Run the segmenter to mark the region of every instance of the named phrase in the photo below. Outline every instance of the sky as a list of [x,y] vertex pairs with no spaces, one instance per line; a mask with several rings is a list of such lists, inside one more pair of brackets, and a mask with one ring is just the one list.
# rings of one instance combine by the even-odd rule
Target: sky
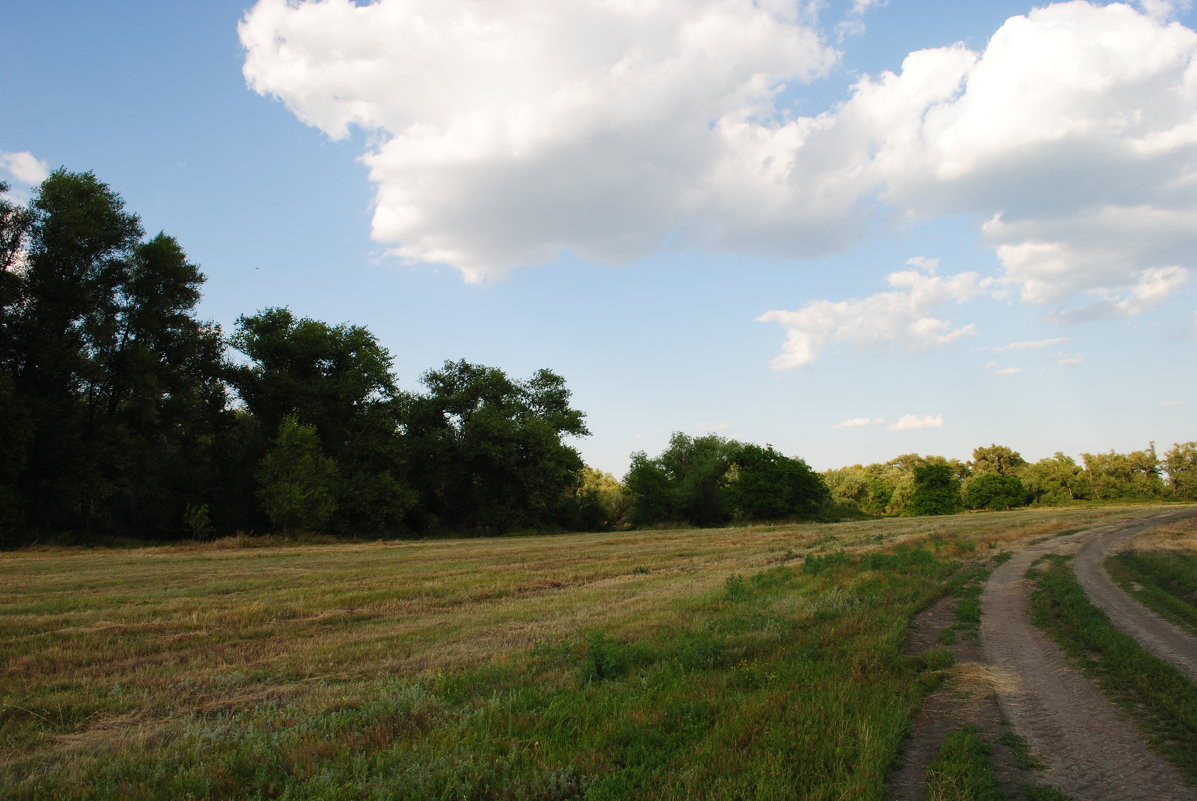
[[588,464],[622,477],[632,452],[660,453],[674,430],[768,444],[821,470],[920,452],[967,460],[975,446],[1004,443],[1030,460],[1197,440],[1197,12],[1180,0],[1121,3],[921,0],[183,0],[8,0],[0,11],[4,109],[0,117],[0,176],[23,201],[51,169],[90,170],[122,196],[150,233],[172,234],[208,278],[198,314],[232,332],[239,316],[282,305],[301,317],[366,326],[391,353],[401,388],[418,391],[421,373],[459,359],[500,368],[519,379],[547,367],[565,378],[593,433],[575,442]]

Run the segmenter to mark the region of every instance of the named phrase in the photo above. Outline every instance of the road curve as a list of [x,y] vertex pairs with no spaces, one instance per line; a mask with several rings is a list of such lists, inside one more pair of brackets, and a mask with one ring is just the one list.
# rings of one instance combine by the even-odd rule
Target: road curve
[[1115,628],[1134,638],[1150,653],[1174,665],[1192,680],[1197,683],[1197,638],[1143,606],[1114,583],[1104,567],[1106,559],[1118,551],[1136,534],[1164,523],[1196,515],[1195,511],[1187,510],[1157,517],[1150,520],[1093,536],[1083,546],[1073,562],[1073,567],[1079,582],[1093,604],[1104,611]]
[[[1030,621],[1029,605],[1031,582],[1024,576],[1033,562],[1047,554],[1075,554],[1087,540],[1147,524],[1142,518],[1052,539],[1025,548],[994,571],[983,589],[981,638],[985,661],[1011,679],[998,697],[1005,716],[1028,742],[1033,753],[1048,764],[1041,780],[1082,801],[1193,801],[1197,794],[1171,765],[1149,749],[1132,721],[1069,664],[1062,650]],[[1149,525],[1159,524],[1159,516],[1154,516]]]

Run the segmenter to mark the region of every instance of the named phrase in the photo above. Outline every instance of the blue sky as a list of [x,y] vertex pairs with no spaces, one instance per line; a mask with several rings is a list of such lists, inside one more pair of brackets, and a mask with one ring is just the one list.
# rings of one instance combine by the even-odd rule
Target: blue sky
[[304,317],[366,325],[393,354],[401,385],[414,390],[421,372],[460,357],[524,377],[544,366],[564,375],[594,434],[577,443],[588,463],[622,476],[632,450],[659,452],[674,429],[768,443],[821,469],[917,452],[967,459],[974,446],[1005,443],[1031,458],[1196,440],[1197,248],[1197,17],[1185,3],[1148,0],[1132,5],[1074,2],[1036,7],[1022,2],[717,0],[622,2],[384,0],[380,3],[187,0],[170,3],[11,0],[2,11],[5,114],[0,119],[0,174],[24,197],[45,169],[91,170],[121,194],[149,230],[173,234],[208,277],[200,313],[231,331],[238,315],[285,304]]

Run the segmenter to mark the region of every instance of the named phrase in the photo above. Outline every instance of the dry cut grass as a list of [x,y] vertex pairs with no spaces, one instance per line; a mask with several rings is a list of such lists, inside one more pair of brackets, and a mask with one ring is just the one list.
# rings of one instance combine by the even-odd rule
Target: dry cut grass
[[[124,550],[38,549],[0,554],[0,789],[0,798],[89,794],[85,786],[126,749],[155,754],[196,731],[197,723],[260,717],[271,710],[324,719],[375,702],[383,688],[445,685],[446,677],[524,670],[538,655],[602,632],[614,642],[658,642],[687,625],[706,600],[732,588],[728,577],[758,574],[776,566],[797,566],[805,556],[836,551],[850,554],[920,545],[948,559],[1012,549],[1038,538],[1142,514],[1143,507],[1097,509],[1041,510],[826,525],[794,525],[554,536],[242,548],[223,543]],[[802,594],[771,602],[794,620],[817,621],[836,605],[835,588],[826,586],[818,598]],[[422,727],[439,714],[437,703],[411,703],[398,727]],[[306,757],[311,765],[338,758],[346,742],[321,745],[314,740]],[[350,752],[403,733],[358,729]],[[572,665],[562,661],[559,679],[572,682]]]

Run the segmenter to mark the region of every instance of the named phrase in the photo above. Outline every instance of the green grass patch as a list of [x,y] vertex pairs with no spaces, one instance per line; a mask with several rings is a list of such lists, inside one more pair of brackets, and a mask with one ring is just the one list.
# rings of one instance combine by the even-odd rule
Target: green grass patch
[[1191,632],[1197,635],[1197,555],[1176,551],[1138,551],[1130,550],[1107,559],[1106,566],[1112,578],[1145,605]]
[[927,772],[927,789],[924,798],[928,801],[1000,801],[1003,797],[999,791],[990,761],[991,749],[980,738],[975,727],[968,726],[947,735]]
[[1103,690],[1140,720],[1153,745],[1191,780],[1197,781],[1197,688],[1174,667],[1146,652],[1134,639],[1115,630],[1104,614],[1089,602],[1064,557],[1050,557],[1031,572],[1038,585],[1031,595],[1032,619],[1053,637],[1090,677],[1095,678]]
[[[1005,801],[1012,798],[1021,801],[1073,801],[1070,797],[1055,788],[1035,783],[1022,783],[1014,796],[1003,792],[999,786],[992,763],[993,749],[982,739],[976,727],[967,726],[947,734],[935,758],[928,768],[925,801]],[[1030,757],[1025,741],[1010,732],[1004,732],[997,741],[1014,751],[1019,760],[1019,767],[1025,769],[1040,769],[1042,765]]]

